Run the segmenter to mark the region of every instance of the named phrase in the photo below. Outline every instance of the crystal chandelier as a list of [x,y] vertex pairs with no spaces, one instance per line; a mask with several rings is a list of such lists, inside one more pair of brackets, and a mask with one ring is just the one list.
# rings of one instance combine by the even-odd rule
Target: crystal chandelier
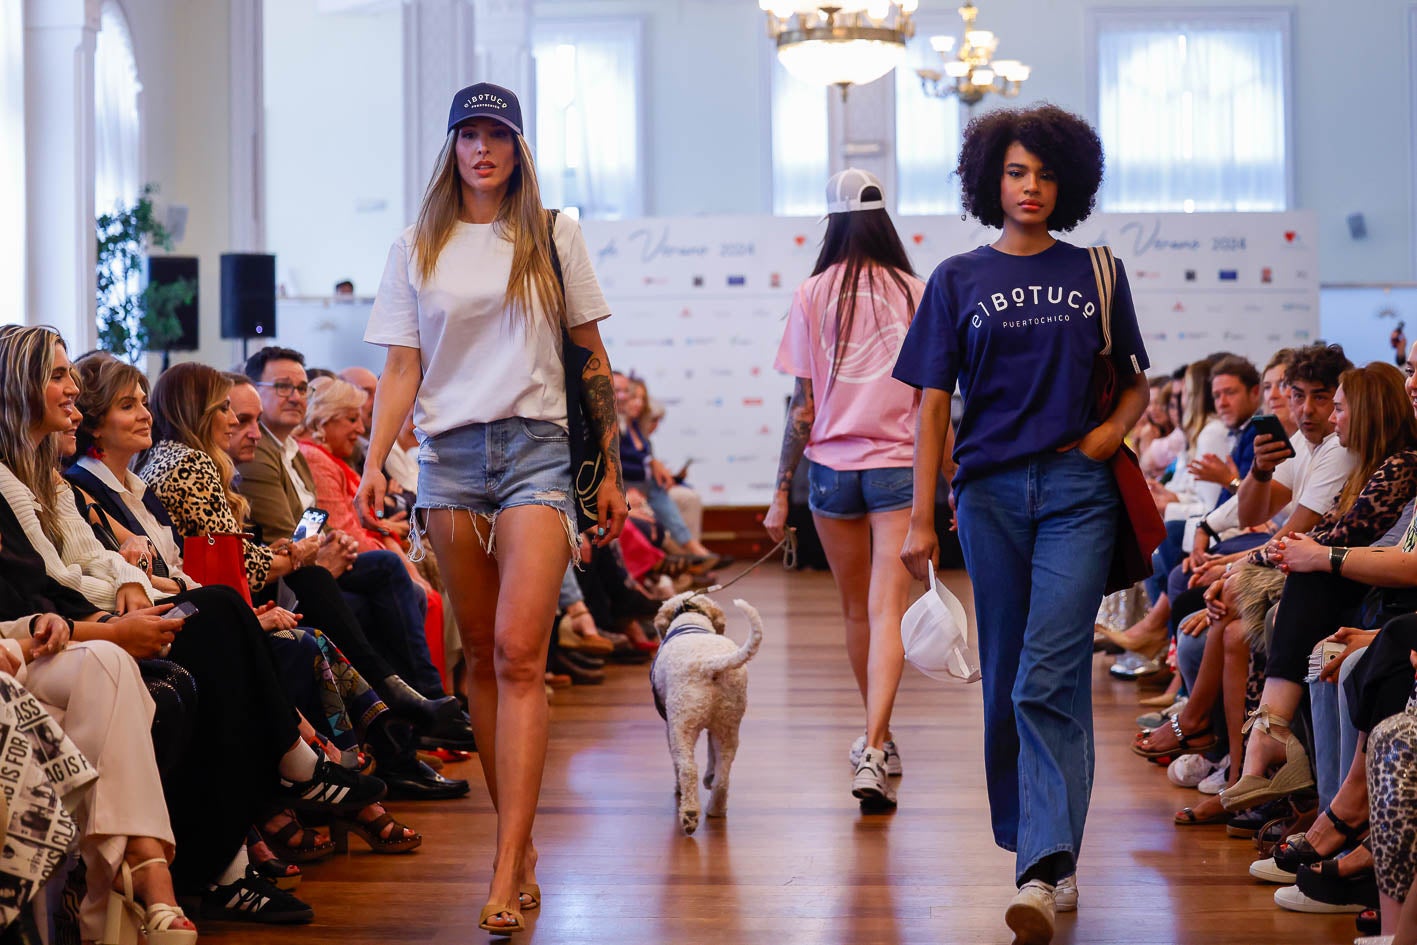
[[814,84],[838,85],[844,97],[848,88],[877,80],[905,61],[907,40],[915,33],[911,15],[918,7],[918,0],[759,0],[759,7],[767,13],[769,37],[776,41],[779,60],[792,75]]
[[974,105],[991,92],[1006,97],[1017,96],[1022,83],[1029,78],[1032,69],[1016,60],[996,60],[992,58],[998,45],[998,39],[992,31],[975,29],[974,24],[978,12],[972,0],[967,1],[958,11],[964,22],[963,40],[954,56],[949,56],[957,44],[954,36],[932,36],[930,42],[943,61],[943,71],[924,68],[917,70],[925,93],[931,97],[944,98],[954,95],[968,105]]

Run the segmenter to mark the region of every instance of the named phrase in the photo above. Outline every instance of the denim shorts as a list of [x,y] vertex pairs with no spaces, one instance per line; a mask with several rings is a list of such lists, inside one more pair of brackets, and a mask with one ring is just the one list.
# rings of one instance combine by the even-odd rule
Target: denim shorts
[[909,467],[889,467],[840,471],[813,462],[809,474],[809,508],[815,514],[834,519],[854,519],[873,512],[895,511],[911,507],[913,498],[913,470]]
[[421,541],[429,509],[464,510],[488,523],[485,537],[481,528],[476,529],[484,547],[490,554],[494,549],[496,518],[504,510],[523,505],[544,505],[559,511],[573,552],[577,545],[574,506],[571,497],[569,436],[565,428],[548,421],[514,417],[483,423],[468,424],[426,439],[418,451],[419,475],[412,544],[421,557]]

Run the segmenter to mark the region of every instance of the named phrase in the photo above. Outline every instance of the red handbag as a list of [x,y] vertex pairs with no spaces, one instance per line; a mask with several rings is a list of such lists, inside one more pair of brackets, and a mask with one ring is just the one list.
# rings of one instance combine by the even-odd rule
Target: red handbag
[[[1105,592],[1109,594],[1129,588],[1153,574],[1152,554],[1166,537],[1165,523],[1156,508],[1151,492],[1136,455],[1124,442],[1109,461],[1123,506],[1123,514],[1119,516]],[[1119,394],[1119,377],[1111,357],[1112,343],[1110,322],[1116,277],[1116,263],[1110,248],[1103,246],[1088,248],[1100,298],[1100,322],[1103,344],[1094,362],[1093,385],[1100,418],[1111,414]]]
[[251,536],[244,533],[214,533],[186,537],[184,541],[182,570],[203,585],[221,584],[233,588],[250,604],[252,600],[244,559],[244,541]]

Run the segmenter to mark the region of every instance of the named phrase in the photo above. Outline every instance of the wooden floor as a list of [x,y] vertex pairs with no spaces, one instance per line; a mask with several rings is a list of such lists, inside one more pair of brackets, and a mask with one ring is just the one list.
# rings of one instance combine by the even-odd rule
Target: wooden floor
[[[750,665],[750,701],[726,819],[708,822],[691,838],[677,831],[664,729],[652,706],[645,667],[613,667],[605,685],[558,691],[553,706],[550,754],[536,833],[545,903],[516,942],[634,945],[849,943],[1009,943],[1001,915],[1012,894],[1013,859],[991,843],[983,778],[980,689],[935,683],[907,667],[893,727],[905,765],[898,813],[863,817],[850,793],[849,746],[864,724],[841,644],[841,623],[833,584],[826,574],[789,574],[767,565],[732,590],[759,607],[767,624],[761,652]],[[1222,827],[1173,828],[1170,813],[1199,795],[1169,786],[1162,770],[1133,756],[1126,747],[1137,711],[1135,687],[1110,680],[1100,657],[1097,666],[1098,773],[1080,870],[1081,910],[1059,919],[1058,943],[1205,943],[1209,945],[1339,943],[1353,940],[1353,918],[1289,914],[1272,905],[1273,888],[1248,879],[1251,843],[1227,838]],[[455,802],[391,805],[427,837],[423,849],[407,857],[375,857],[361,851],[307,868],[301,894],[318,912],[313,926],[281,929],[205,923],[202,940],[357,945],[388,942],[479,943],[490,939],[474,925],[486,892],[494,823],[475,762],[454,769],[475,782],[471,797]],[[729,634],[741,640],[746,630],[735,612]],[[963,598],[969,591],[962,574],[951,584]]]

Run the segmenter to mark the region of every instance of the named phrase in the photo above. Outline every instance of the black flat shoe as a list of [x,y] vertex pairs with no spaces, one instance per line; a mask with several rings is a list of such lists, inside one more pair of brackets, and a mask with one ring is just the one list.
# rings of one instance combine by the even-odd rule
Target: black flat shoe
[[317,761],[314,776],[307,781],[293,782],[281,776],[276,806],[293,808],[298,810],[325,811],[335,813],[353,813],[382,799],[386,793],[386,786],[380,779],[360,774],[342,767],[322,758]]
[[388,798],[395,800],[437,800],[459,798],[469,793],[470,785],[466,780],[445,778],[423,762],[415,760],[411,762],[402,762],[392,765],[380,765],[379,776],[388,787]]
[[569,676],[575,685],[597,685],[604,682],[605,674],[603,670],[584,668],[565,659],[562,653],[553,653],[548,656],[547,670],[553,673]]
[[254,867],[248,867],[245,877],[232,884],[210,886],[201,898],[200,917],[205,920],[211,920],[268,924],[301,924],[311,922],[314,917],[313,909],[294,895],[278,888],[259,874]]

